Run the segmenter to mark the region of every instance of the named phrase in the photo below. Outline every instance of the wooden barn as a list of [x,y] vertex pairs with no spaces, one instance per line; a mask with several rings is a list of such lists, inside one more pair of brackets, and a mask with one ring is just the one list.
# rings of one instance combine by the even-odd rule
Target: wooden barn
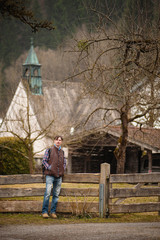
[[[68,170],[70,172],[93,172],[95,173],[100,171],[100,164],[106,162],[111,165],[111,173],[116,173],[117,162],[114,155],[114,151],[117,145],[118,140],[121,135],[121,130],[120,126],[111,126],[107,129],[99,132],[93,133],[87,136],[83,136],[81,140],[79,137],[79,147],[73,143],[77,141],[73,138],[69,147],[69,156],[68,163],[69,161]],[[129,135],[127,147],[125,169],[125,173],[151,172],[152,171],[160,171],[160,129],[146,128],[141,129],[131,126],[129,128]]]

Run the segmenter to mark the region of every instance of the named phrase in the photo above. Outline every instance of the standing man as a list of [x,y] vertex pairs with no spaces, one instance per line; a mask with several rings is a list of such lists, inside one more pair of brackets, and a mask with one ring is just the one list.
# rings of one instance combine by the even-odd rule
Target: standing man
[[51,207],[50,213],[52,218],[57,218],[56,211],[56,209],[60,192],[61,189],[62,177],[64,175],[64,171],[66,167],[66,160],[64,156],[64,152],[61,148],[61,146],[63,139],[61,136],[56,136],[54,139],[54,146],[46,150],[42,161],[42,166],[43,164],[45,168],[46,182],[46,189],[44,195],[43,205],[42,210],[42,214],[43,218],[47,218],[49,217],[48,212],[49,205],[49,201],[51,193],[52,185],[53,187],[53,193]]

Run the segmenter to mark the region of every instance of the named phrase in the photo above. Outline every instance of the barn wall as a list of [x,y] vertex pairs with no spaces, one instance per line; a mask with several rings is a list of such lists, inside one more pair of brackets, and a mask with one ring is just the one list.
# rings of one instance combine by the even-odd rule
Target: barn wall
[[[100,165],[105,162],[110,164],[111,168],[111,174],[112,174],[116,173],[117,163],[116,159],[113,152],[115,147],[103,147],[99,147],[99,150],[97,147],[97,154],[95,151],[94,153],[89,155],[90,156],[85,156],[84,153],[80,153],[76,155],[73,154],[71,159],[72,165],[71,172],[74,173],[80,173],[84,172],[89,173],[95,173],[100,172]],[[136,173],[140,172],[140,150],[141,149],[133,147],[135,148],[128,148],[127,151],[125,169],[125,173]]]

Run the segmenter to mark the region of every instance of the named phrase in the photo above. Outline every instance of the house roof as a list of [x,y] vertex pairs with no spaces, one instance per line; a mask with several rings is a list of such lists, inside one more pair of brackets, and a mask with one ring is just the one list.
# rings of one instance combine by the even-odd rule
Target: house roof
[[[150,150],[154,153],[160,153],[160,129],[148,128],[140,128],[132,126],[128,126],[128,142],[127,146],[131,146],[135,145],[140,147],[142,150],[146,149]],[[86,140],[85,142],[84,139],[90,139],[88,143],[92,145],[91,142],[93,139],[95,140],[94,145],[108,146],[112,146],[113,147],[117,145],[118,140],[121,135],[121,126],[119,125],[117,126],[106,126],[108,127],[94,129],[93,131],[86,131],[85,133],[78,135],[79,142],[86,144]],[[76,146],[77,144],[77,136],[73,136],[69,144],[70,145]]]
[[[84,124],[89,114],[90,114],[96,109],[94,108],[102,107],[102,100],[99,98],[90,98],[82,97],[83,93],[83,88],[81,84],[76,82],[77,83],[69,82],[64,84],[56,82],[46,83],[43,89],[43,96],[31,95],[30,101],[33,109],[37,116],[37,120],[42,128],[43,129],[50,124],[50,130],[48,134],[49,137],[53,137],[56,134],[62,134],[65,138],[70,137],[71,128],[74,128],[75,131],[79,132],[82,127],[87,130],[91,129],[96,128],[104,124],[103,117],[103,110],[96,111],[98,112],[93,116],[90,119],[84,126]],[[115,118],[114,113],[111,115],[109,115],[107,121],[111,121]]]
[[[141,148],[152,150],[154,152],[160,152],[160,129],[150,128],[152,127],[144,128],[140,128],[132,126],[129,126],[128,131],[128,141],[137,145],[141,146]],[[109,126],[108,129],[108,133],[110,133],[114,135],[115,136],[120,136],[121,134],[121,127],[119,126]]]

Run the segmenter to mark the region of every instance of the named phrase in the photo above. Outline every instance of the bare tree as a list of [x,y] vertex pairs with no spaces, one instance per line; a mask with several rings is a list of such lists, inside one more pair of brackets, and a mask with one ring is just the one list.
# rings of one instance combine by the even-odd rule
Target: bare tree
[[8,17],[13,17],[20,20],[21,22],[30,26],[33,31],[33,32],[37,32],[40,28],[44,28],[50,30],[56,29],[55,28],[53,25],[53,23],[46,20],[42,21],[38,21],[34,16],[33,12],[25,7],[26,3],[24,0],[15,0],[17,1],[11,0],[0,0],[0,10],[1,16],[5,18]]
[[[159,68],[160,55],[159,54],[160,49],[159,34],[159,18],[155,19],[151,22],[146,8],[139,5],[138,1],[134,1],[134,7],[136,7],[138,15],[135,17],[128,9],[128,13],[118,21],[114,22],[111,17],[111,10],[109,15],[100,12],[96,9],[91,9],[98,14],[100,20],[100,24],[91,35],[87,34],[76,40],[75,51],[79,52],[79,56],[77,66],[81,68],[80,74],[82,75],[81,78],[84,84],[85,93],[91,96],[101,96],[103,99],[103,106],[95,108],[95,110],[88,115],[87,120],[89,122],[90,117],[99,110],[103,111],[104,128],[114,124],[121,124],[121,137],[119,138],[117,146],[114,152],[117,160],[117,173],[124,173],[125,160],[126,156],[126,151],[128,136],[128,128],[131,123],[139,124],[140,127],[148,125],[153,126],[158,116],[160,107]],[[108,117],[113,111],[117,113],[116,118],[112,119],[112,121],[108,120]]]
[[[34,171],[34,156],[42,152],[43,152],[46,147],[45,143],[41,142],[41,139],[44,139],[50,130],[52,124],[54,121],[53,117],[51,120],[48,116],[47,122],[45,122],[44,126],[40,125],[38,119],[40,114],[42,119],[45,113],[44,112],[44,106],[43,101],[40,100],[41,96],[37,96],[35,103],[29,88],[28,84],[20,82],[19,87],[16,92],[1,127],[1,136],[12,136],[18,139],[23,143],[27,150],[28,155],[24,156],[28,161],[31,175]],[[45,106],[47,111],[48,108],[47,103]],[[34,109],[34,105],[36,105],[36,110]],[[35,144],[38,145],[35,150]],[[23,153],[20,154],[24,155]]]

